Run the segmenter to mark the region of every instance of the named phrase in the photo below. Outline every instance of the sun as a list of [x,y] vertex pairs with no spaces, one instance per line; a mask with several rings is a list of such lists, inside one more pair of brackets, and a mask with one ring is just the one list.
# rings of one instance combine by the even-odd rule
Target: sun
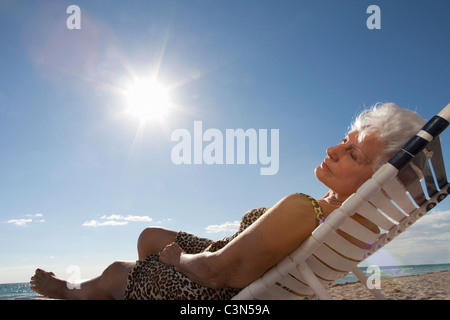
[[127,106],[126,112],[144,122],[151,120],[161,120],[166,115],[169,110],[170,104],[168,89],[163,86],[153,78],[145,79],[140,78],[134,80],[132,84],[126,89],[125,94]]

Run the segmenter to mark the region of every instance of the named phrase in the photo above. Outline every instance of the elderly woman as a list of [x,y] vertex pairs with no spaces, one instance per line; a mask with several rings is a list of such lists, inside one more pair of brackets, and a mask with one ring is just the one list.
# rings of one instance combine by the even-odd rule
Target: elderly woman
[[[269,268],[278,263],[305,240],[324,218],[337,208],[383,164],[415,134],[416,134],[426,121],[414,112],[389,103],[375,106],[361,113],[353,123],[346,137],[337,145],[326,150],[326,158],[315,170],[316,177],[331,190],[323,197],[317,201],[309,196],[298,193],[287,196],[270,208],[260,208],[249,211],[243,217],[238,232],[232,236],[219,241],[213,241],[197,237],[186,233],[151,227],[144,230],[138,240],[138,248],[139,260],[135,262],[114,262],[98,277],[82,283],[78,289],[73,289],[63,280],[56,278],[53,273],[37,269],[30,282],[32,290],[50,297],[68,299],[230,299],[242,288],[263,275]],[[352,218],[375,232],[379,232],[377,227],[356,213]],[[367,244],[359,242],[347,235],[348,240],[363,248],[370,248]]]

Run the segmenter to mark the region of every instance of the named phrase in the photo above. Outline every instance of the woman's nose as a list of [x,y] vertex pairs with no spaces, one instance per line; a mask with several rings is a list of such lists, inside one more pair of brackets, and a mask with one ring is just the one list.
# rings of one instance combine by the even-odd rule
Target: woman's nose
[[337,161],[339,159],[340,151],[339,145],[335,145],[337,146],[329,147],[326,151],[327,154],[333,161]]

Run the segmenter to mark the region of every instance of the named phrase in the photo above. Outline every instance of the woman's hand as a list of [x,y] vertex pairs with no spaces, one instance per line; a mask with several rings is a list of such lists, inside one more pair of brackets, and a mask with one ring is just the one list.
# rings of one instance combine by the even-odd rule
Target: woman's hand
[[185,253],[177,243],[173,242],[165,247],[159,254],[159,260],[164,263],[170,265],[177,267],[180,263],[180,257]]
[[224,286],[210,280],[210,268],[205,259],[212,254],[208,252],[197,254],[188,254],[184,251],[181,248],[177,243],[173,242],[160,251],[159,256],[159,261],[168,265],[174,266],[178,271],[186,276],[193,281],[203,286],[214,288],[221,288]]

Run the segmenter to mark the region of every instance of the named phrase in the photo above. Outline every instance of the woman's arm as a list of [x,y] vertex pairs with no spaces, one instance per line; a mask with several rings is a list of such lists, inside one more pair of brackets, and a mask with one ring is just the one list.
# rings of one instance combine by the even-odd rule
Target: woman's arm
[[188,278],[197,283],[204,286],[214,288],[220,288],[226,286],[223,284],[218,282],[218,278],[211,268],[211,263],[209,259],[213,258],[214,253],[209,252],[205,252],[198,254],[186,254],[177,243],[174,242],[164,248],[160,254],[160,261],[173,266],[182,273],[186,275]]
[[316,218],[309,199],[299,194],[294,194],[284,198],[238,236],[223,248],[215,252],[206,252],[199,254],[186,254],[175,242],[168,246],[160,253],[160,261],[174,266],[192,280],[204,286],[215,288],[228,287],[240,288],[244,287],[261,276],[271,267],[280,261],[299,246],[311,233],[316,226]]

